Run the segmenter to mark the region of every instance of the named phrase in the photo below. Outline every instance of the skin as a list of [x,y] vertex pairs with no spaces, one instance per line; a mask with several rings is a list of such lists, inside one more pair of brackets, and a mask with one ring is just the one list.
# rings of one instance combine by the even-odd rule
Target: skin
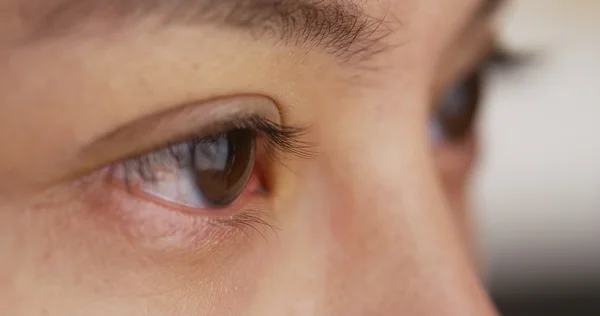
[[[1,0],[0,5],[0,184],[0,315],[13,315],[496,315],[479,279],[472,246],[468,211],[467,184],[477,154],[475,134],[462,142],[431,145],[427,131],[432,105],[442,90],[472,70],[490,46],[492,16],[472,22],[480,0],[363,0],[366,12],[401,19],[403,27],[397,27],[383,40],[392,48],[374,57],[369,67],[342,66],[322,51],[281,45],[215,26],[173,27],[152,31],[144,22],[126,27],[123,31],[89,38],[72,37],[19,46],[13,43],[25,32],[27,21],[19,19],[18,0]],[[176,132],[187,133],[205,119],[213,102],[244,94],[263,96],[273,100],[281,120],[290,125],[310,126],[303,140],[314,144],[317,155],[309,158],[285,157],[285,166],[272,164],[268,176],[273,192],[259,201],[247,200],[267,214],[277,234],[262,226],[255,231],[203,234],[202,215],[187,216],[111,188],[98,179],[97,171],[116,161],[165,142]],[[142,133],[123,133],[118,142],[102,136],[134,126]],[[149,116],[160,118],[161,125],[140,122]]]

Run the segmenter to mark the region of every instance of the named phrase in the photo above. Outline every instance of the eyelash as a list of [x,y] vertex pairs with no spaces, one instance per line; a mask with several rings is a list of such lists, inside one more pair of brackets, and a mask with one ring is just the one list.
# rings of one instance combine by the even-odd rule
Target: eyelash
[[485,77],[492,69],[507,70],[513,70],[519,67],[523,62],[523,56],[503,50],[500,46],[495,46],[488,55],[463,77],[450,83],[443,93],[440,98],[435,100],[435,104],[430,123],[431,135],[430,133],[431,141],[435,144],[454,144],[462,142],[467,136],[471,135],[474,122],[477,120],[477,114],[481,105],[482,92],[482,88],[485,83]]
[[[224,131],[236,129],[250,129],[256,133],[255,137],[264,139],[264,150],[268,157],[282,163],[282,155],[289,154],[299,158],[310,158],[314,156],[313,145],[302,140],[303,135],[307,133],[307,128],[282,125],[259,116],[252,116],[244,118],[240,118],[232,121],[221,126],[220,130]],[[212,138],[216,137],[216,133],[206,136],[197,136],[182,142],[169,144],[164,148],[149,154],[138,156],[125,162],[125,183],[129,186],[133,177],[137,176],[146,181],[155,181],[157,177],[154,171],[162,167],[177,166],[181,166],[183,161],[189,161],[192,150],[198,145],[203,143]]]
[[505,71],[509,71],[518,70],[525,64],[529,61],[529,57],[532,57],[526,54],[522,54],[518,52],[508,50],[504,48],[497,43],[492,49],[489,54],[473,71],[473,73],[480,72],[483,76],[492,70],[492,69],[496,69]]

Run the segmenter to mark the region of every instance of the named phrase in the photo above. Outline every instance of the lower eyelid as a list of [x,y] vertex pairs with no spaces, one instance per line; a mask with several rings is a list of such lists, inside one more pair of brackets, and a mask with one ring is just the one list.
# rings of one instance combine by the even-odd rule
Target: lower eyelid
[[247,218],[254,218],[254,222],[263,221],[267,227],[258,228],[262,230],[266,228],[270,229],[269,218],[270,210],[265,195],[249,192],[236,210],[225,213],[200,213],[196,210],[189,212],[181,211],[133,196],[127,192],[126,186],[118,187],[108,181],[107,175],[109,171],[108,168],[94,174],[75,190],[74,199],[79,199],[84,205],[83,209],[101,216],[100,220],[106,223],[132,243],[145,249],[154,249],[161,252],[167,249],[200,249],[209,248],[229,239],[235,240],[237,236],[247,238],[252,231],[240,224],[240,219]]

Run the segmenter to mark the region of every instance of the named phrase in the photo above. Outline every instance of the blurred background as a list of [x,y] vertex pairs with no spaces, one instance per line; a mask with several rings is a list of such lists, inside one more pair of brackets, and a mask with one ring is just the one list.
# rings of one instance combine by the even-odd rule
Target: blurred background
[[537,55],[517,71],[497,71],[490,76],[486,103],[481,126],[484,144],[481,171],[475,182],[478,224],[489,285],[504,316],[539,315],[600,315],[600,0],[517,0],[510,4],[501,20],[501,41],[509,50],[531,52]]

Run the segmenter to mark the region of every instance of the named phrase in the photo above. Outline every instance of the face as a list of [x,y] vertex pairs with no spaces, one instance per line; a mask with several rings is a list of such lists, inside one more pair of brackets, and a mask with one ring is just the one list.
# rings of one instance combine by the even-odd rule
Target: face
[[480,0],[215,1],[201,0],[159,1],[89,0],[0,0],[0,315],[495,315],[480,282],[471,245],[466,187],[477,154],[474,121],[482,76],[481,70],[493,46],[492,20],[498,3]]

